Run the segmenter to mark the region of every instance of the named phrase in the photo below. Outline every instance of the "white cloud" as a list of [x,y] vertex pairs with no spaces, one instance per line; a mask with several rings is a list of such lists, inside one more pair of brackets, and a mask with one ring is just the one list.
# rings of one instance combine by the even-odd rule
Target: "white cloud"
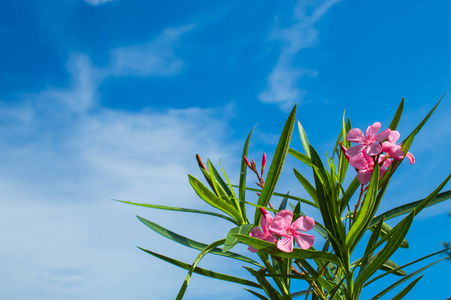
[[279,40],[282,44],[282,49],[278,60],[274,68],[267,79],[267,87],[259,94],[259,98],[262,102],[269,103],[277,103],[281,109],[286,111],[290,109],[294,103],[302,99],[305,93],[298,85],[301,78],[305,76],[316,76],[316,71],[312,70],[294,67],[292,64],[293,60],[300,50],[310,47],[315,47],[318,43],[318,33],[314,26],[317,21],[324,15],[331,6],[340,0],[317,1],[309,0],[299,0],[294,9],[294,14],[296,21],[293,25],[285,28],[279,28],[277,24],[270,34],[270,40]]
[[183,61],[174,54],[174,45],[182,35],[192,30],[195,26],[193,23],[179,27],[166,29],[163,33],[147,44],[122,47],[113,50],[111,53],[112,62],[111,63],[112,73],[117,76],[129,75],[138,76],[148,76],[152,75],[163,76],[170,76],[180,72],[184,65]]
[[[150,297],[157,299],[174,298],[187,272],[160,261],[136,249],[135,244],[187,262],[192,261],[198,252],[179,246],[152,232],[133,216],[139,214],[181,234],[206,243],[222,238],[231,227],[221,220],[216,221],[211,218],[142,209],[111,201],[112,198],[176,206],[210,209],[198,199],[188,183],[187,172],[200,177],[194,155],[199,152],[203,158],[210,158],[218,164],[219,158],[223,158],[225,170],[231,166],[226,163],[239,157],[239,150],[228,137],[228,108],[206,109],[195,108],[159,110],[145,109],[136,113],[109,109],[100,106],[98,87],[110,76],[135,75],[168,75],[180,71],[181,60],[172,53],[171,47],[180,35],[192,29],[191,25],[167,30],[144,47],[134,46],[116,49],[116,58],[106,68],[98,68],[85,54],[73,54],[66,65],[71,78],[68,86],[63,88],[50,87],[36,94],[23,94],[14,102],[0,102],[0,145],[2,152],[0,159],[0,189],[2,193],[0,217],[0,227],[9,229],[0,231],[0,239],[9,246],[0,248],[0,258],[4,263],[0,268],[2,295],[6,299],[142,299]],[[135,67],[133,59],[149,57],[161,57],[160,70],[150,62],[143,68]],[[210,293],[202,288],[188,290],[187,299],[197,299]],[[242,272],[240,267],[233,269],[221,260],[214,265],[221,267],[224,273]],[[219,282],[218,290],[242,292],[241,287]],[[212,280],[197,276],[192,281],[194,285],[212,285]],[[206,223],[217,228],[216,232],[204,230]],[[193,218],[206,222],[192,222]]]
[[[0,125],[0,131],[5,132],[14,123],[14,133],[2,137],[0,144],[2,148],[0,183],[2,194],[2,209],[0,213],[0,227],[9,229],[0,231],[0,238],[9,245],[0,249],[0,258],[5,262],[1,268],[2,294],[5,298],[36,299],[143,299],[145,295],[161,299],[173,298],[187,273],[138,251],[135,244],[190,262],[196,253],[176,246],[150,231],[133,216],[137,213],[182,234],[207,243],[220,238],[228,232],[224,221],[215,223],[207,216],[204,221],[219,227],[218,232],[204,231],[205,223],[192,222],[192,217],[202,221],[202,217],[140,209],[110,201],[113,198],[186,207],[204,207],[187,183],[187,172],[200,176],[194,157],[196,152],[217,162],[220,156],[227,162],[238,149],[226,142],[227,118],[221,117],[223,109],[191,109],[156,111],[151,110],[132,113],[99,108],[90,113],[60,110],[58,114],[44,104],[54,105],[55,99],[46,103],[43,95],[62,95],[59,99],[64,103],[70,97],[77,98],[78,92],[68,89],[66,93],[55,93],[51,90],[36,96],[34,103],[30,94],[25,102],[12,108],[3,103],[0,107],[0,113],[9,119]],[[192,299],[196,299],[202,290],[192,290]],[[197,277],[192,281],[205,283],[205,279]],[[155,267],[159,270],[155,278]],[[51,123],[55,130],[48,128]],[[61,124],[60,119],[67,119]]]
[[116,0],[83,0],[87,3],[91,5],[99,5],[104,4],[115,1]]

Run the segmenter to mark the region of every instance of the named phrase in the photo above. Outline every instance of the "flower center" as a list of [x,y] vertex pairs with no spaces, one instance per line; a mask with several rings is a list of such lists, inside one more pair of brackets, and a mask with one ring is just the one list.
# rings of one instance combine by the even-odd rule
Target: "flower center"
[[290,228],[287,229],[287,234],[289,237],[293,236],[293,235],[295,231],[294,229]]

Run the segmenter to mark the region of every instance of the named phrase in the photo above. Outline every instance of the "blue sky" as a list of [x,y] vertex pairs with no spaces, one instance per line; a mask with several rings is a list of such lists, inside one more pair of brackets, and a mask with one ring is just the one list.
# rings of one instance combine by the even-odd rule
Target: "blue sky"
[[[190,189],[186,174],[201,176],[194,159],[196,152],[218,164],[220,159],[233,180],[237,179],[241,148],[250,129],[258,123],[251,145],[250,157],[259,158],[264,151],[271,157],[288,111],[298,103],[298,118],[303,123],[311,142],[320,153],[331,152],[344,109],[356,127],[364,128],[378,120],[387,127],[402,96],[406,98],[405,113],[400,125],[401,138],[406,136],[444,93],[451,90],[450,30],[449,2],[376,1],[198,1],[70,0],[22,1],[4,0],[0,12],[0,140],[1,241],[0,294],[6,299],[173,299],[187,273],[135,249],[137,245],[189,262],[198,253],[175,245],[147,229],[134,216],[138,214],[179,233],[206,243],[223,238],[228,230],[228,224],[208,218],[145,210],[112,202],[112,198],[185,207],[206,208]],[[424,197],[448,175],[450,168],[448,155],[451,133],[448,121],[451,105],[448,95],[437,112],[419,135],[411,149],[418,161],[414,166],[402,165],[380,209],[386,209]],[[450,240],[450,204],[444,203],[420,214],[408,236],[412,249],[398,254],[399,261],[406,262],[440,249],[440,240]],[[241,287],[194,276],[185,299],[251,299]],[[451,291],[445,284],[451,264],[443,263],[433,267],[419,283],[410,299],[422,299],[433,294],[435,299],[450,297]],[[290,159],[279,190],[305,195],[291,174],[291,166],[301,167]],[[206,268],[214,264],[224,273],[243,274],[243,269],[214,256],[200,264]],[[292,146],[300,150],[301,145],[295,134]],[[444,288],[432,291],[427,287],[440,285]]]

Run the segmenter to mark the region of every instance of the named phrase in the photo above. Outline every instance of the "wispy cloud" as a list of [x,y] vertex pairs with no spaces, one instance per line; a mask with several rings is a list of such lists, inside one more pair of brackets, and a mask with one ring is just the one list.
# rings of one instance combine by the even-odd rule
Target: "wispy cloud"
[[318,43],[318,32],[315,28],[315,24],[328,10],[333,5],[341,0],[312,1],[314,0],[299,0],[294,9],[294,15],[296,22],[291,26],[284,28],[280,28],[276,22],[275,27],[270,34],[270,39],[282,42],[282,49],[277,62],[274,68],[267,79],[267,87],[259,94],[259,98],[262,102],[269,103],[277,103],[281,109],[287,110],[296,102],[301,100],[305,93],[299,86],[299,80],[305,76],[316,76],[317,71],[293,66],[293,60],[300,50],[310,47],[315,47]]
[[[111,198],[186,207],[204,208],[188,184],[187,173],[198,170],[194,155],[198,153],[217,162],[222,158],[227,162],[238,149],[227,137],[229,130],[227,108],[202,109],[198,108],[155,110],[149,108],[136,112],[109,109],[101,105],[99,87],[108,77],[129,75],[142,76],[166,76],[180,72],[183,62],[172,51],[173,45],[182,34],[192,29],[193,24],[166,30],[145,46],[132,46],[115,49],[110,63],[104,67],[95,66],[88,55],[77,53],[71,55],[66,66],[71,79],[67,87],[48,87],[39,93],[17,95],[16,101],[0,102],[0,145],[2,149],[0,183],[2,207],[0,214],[0,226],[10,229],[0,231],[0,238],[10,245],[0,249],[0,259],[5,262],[0,268],[0,279],[5,284],[1,294],[6,298],[35,299],[123,299],[152,297],[164,300],[173,297],[187,272],[169,266],[134,248],[137,244],[188,262],[194,259],[196,252],[188,250],[182,251],[163,238],[152,233],[133,217],[139,209],[110,201]],[[203,242],[208,242],[227,233],[227,228],[221,220],[216,225],[220,232],[204,232],[205,223],[192,223],[192,216],[162,214],[161,212],[139,210],[139,214],[182,234]],[[203,288],[191,291],[193,299],[198,299]],[[205,221],[211,225],[215,222],[207,217]],[[209,279],[196,278],[199,284]],[[190,224],[189,229],[182,224]]]
[[132,46],[121,47],[111,51],[111,63],[112,73],[117,76],[129,75],[138,76],[147,76],[151,75],[164,76],[168,76],[176,74],[181,71],[184,64],[183,61],[174,54],[174,45],[182,35],[192,30],[195,26],[193,23],[175,28],[169,28],[163,31],[163,33],[147,44]]
[[115,1],[116,0],[83,0],[87,3],[91,5],[99,5],[104,4]]
[[[64,108],[69,99],[76,99],[83,94],[76,88],[63,91],[50,89],[35,96],[27,95],[23,102],[12,107],[5,103],[0,106],[0,114],[7,117],[0,126],[0,132],[9,132],[12,125],[14,132],[1,137],[0,144],[2,148],[0,186],[2,193],[2,209],[0,213],[0,226],[10,229],[0,231],[0,238],[10,245],[0,250],[0,257],[5,263],[1,268],[1,280],[11,286],[1,292],[6,298],[37,299],[125,299],[131,296],[129,292],[138,281],[144,287],[136,297],[141,299],[146,292],[159,299],[172,298],[177,291],[173,288],[183,281],[183,270],[174,277],[174,269],[138,251],[134,246],[138,244],[166,254],[179,254],[178,259],[191,261],[195,254],[189,251],[181,253],[163,239],[154,235],[134,218],[138,210],[126,205],[112,202],[110,198],[188,207],[199,207],[200,203],[189,186],[186,174],[197,170],[194,154],[200,151],[203,157],[209,157],[217,161],[219,156],[229,162],[236,151],[233,144],[226,144],[227,118],[221,117],[223,109],[187,109],[158,111],[148,110],[133,113],[98,107],[93,111],[66,109],[53,110],[53,106],[60,100]],[[164,214],[141,209],[140,214],[174,230],[204,242],[212,240],[225,232],[204,232],[202,223],[190,225],[192,232],[179,227],[192,222],[188,216]],[[155,266],[159,269],[158,279],[154,277]],[[136,278],[133,284],[127,278]]]

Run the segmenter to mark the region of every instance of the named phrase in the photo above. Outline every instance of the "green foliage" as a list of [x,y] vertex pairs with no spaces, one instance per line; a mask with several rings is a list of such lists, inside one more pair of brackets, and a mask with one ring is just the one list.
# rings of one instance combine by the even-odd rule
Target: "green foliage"
[[[253,287],[259,291],[245,289],[258,299],[290,299],[301,296],[310,299],[357,300],[364,288],[385,276],[394,275],[401,278],[375,295],[373,299],[378,299],[393,290],[402,288],[393,299],[402,299],[418,282],[422,276],[415,278],[419,274],[445,257],[408,274],[404,268],[449,250],[444,249],[400,266],[390,258],[401,248],[405,252],[409,245],[405,238],[415,217],[422,209],[451,199],[451,191],[441,192],[451,177],[447,176],[433,192],[423,199],[407,203],[382,213],[378,212],[391,178],[401,162],[394,160],[381,179],[377,156],[372,158],[375,165],[369,184],[360,184],[357,176],[345,181],[345,177],[355,173],[344,151],[352,146],[346,139],[351,128],[351,121],[343,115],[341,129],[332,152],[332,157],[327,156],[323,161],[309,141],[305,130],[298,120],[297,125],[304,153],[290,148],[290,143],[296,121],[296,105],[288,117],[283,129],[265,180],[261,180],[261,189],[246,186],[248,164],[244,158],[248,155],[249,144],[254,128],[249,134],[244,144],[238,185],[232,185],[222,166],[220,173],[208,159],[207,167],[197,158],[208,187],[190,174],[189,181],[195,192],[201,199],[219,212],[119,201],[124,203],[150,208],[201,214],[224,219],[233,223],[226,237],[208,245],[180,235],[144,218],[138,217],[146,226],[166,238],[201,252],[190,265],[145,249],[140,249],[160,259],[189,271],[176,298],[181,300],[194,273]],[[319,212],[321,219],[316,221],[313,227],[324,241],[321,251],[314,248],[304,249],[296,248],[291,252],[281,251],[277,244],[248,235],[253,228],[260,225],[262,216],[261,208],[274,213],[292,207],[294,219],[304,215],[301,204],[307,204]],[[304,199],[298,196],[275,192],[288,153],[311,169],[313,181],[309,181],[306,176],[293,168],[295,177],[311,199]],[[257,282],[196,267],[201,259],[209,253],[248,264],[245,268]],[[403,142],[401,150],[406,154],[415,137],[439,104],[440,100],[429,113]],[[259,262],[241,254],[229,251],[240,243],[258,249]],[[395,130],[401,119],[404,103],[402,99],[389,126],[390,130]],[[304,280],[308,285],[308,290],[291,291],[291,280]],[[246,190],[260,193],[257,203],[246,201]],[[385,221],[404,215],[392,228]],[[272,207],[271,200],[283,197],[277,210]],[[246,209],[254,209],[254,219],[249,222]],[[401,284],[407,284],[403,289]]]

